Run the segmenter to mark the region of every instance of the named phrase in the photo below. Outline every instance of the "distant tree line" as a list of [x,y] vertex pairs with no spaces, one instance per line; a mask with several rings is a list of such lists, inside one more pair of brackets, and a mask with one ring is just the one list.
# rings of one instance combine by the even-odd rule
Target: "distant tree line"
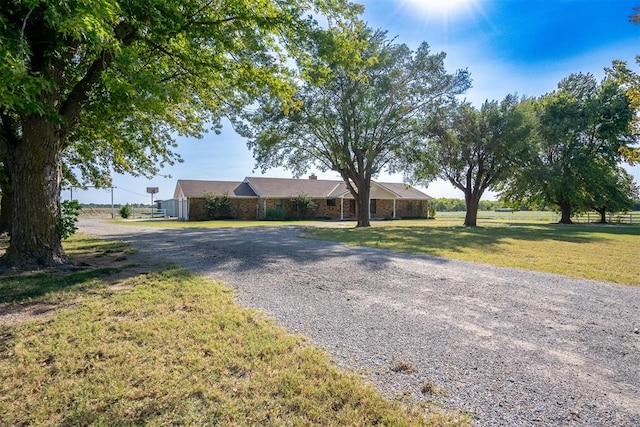
[[[549,211],[554,210],[550,207],[522,204],[517,205],[501,200],[492,200],[494,201],[480,200],[478,207],[478,211],[494,211],[497,209],[511,208],[515,211]],[[466,212],[466,204],[464,199],[456,198],[437,198],[430,201],[431,204],[437,212]],[[629,211],[640,211],[640,199],[634,199]]]

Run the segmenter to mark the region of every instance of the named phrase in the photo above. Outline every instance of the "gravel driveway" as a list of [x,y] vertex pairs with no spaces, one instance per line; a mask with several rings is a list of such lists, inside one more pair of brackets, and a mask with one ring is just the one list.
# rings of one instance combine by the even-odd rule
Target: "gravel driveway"
[[[238,303],[264,310],[290,330],[309,336],[314,343],[327,349],[340,365],[360,370],[388,396],[409,395],[416,399],[427,399],[472,412],[478,426],[640,426],[640,288],[424,256],[405,255],[369,248],[355,248],[335,243],[300,238],[301,230],[294,227],[226,229],[156,229],[108,225],[86,220],[80,223],[80,231],[125,240],[140,248],[142,255],[170,260],[203,275],[219,279],[238,289]],[[449,393],[423,394],[422,387],[427,382]],[[391,368],[402,363],[409,369],[397,372]]]

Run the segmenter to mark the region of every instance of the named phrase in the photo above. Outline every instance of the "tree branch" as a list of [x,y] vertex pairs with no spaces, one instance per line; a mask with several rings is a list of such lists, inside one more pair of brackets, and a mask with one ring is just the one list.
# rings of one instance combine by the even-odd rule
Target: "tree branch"
[[[60,113],[65,122],[63,132],[67,134],[73,131],[77,125],[78,119],[82,109],[88,101],[92,91],[100,81],[102,72],[106,70],[112,64],[114,57],[113,52],[105,50],[90,66],[84,76],[73,88],[60,107]],[[116,38],[122,46],[128,46],[132,44],[136,38],[137,33],[134,27],[127,22],[123,22],[114,28]]]

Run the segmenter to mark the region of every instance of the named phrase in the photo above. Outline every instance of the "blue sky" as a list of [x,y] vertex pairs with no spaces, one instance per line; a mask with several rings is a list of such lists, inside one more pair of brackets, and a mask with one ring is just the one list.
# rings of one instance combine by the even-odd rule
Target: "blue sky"
[[[449,71],[468,68],[474,85],[463,97],[477,105],[488,99],[500,100],[510,93],[529,96],[537,96],[553,91],[561,79],[575,72],[589,72],[601,79],[613,59],[622,59],[632,64],[640,51],[640,26],[628,22],[634,6],[640,6],[640,0],[368,0],[360,0],[366,6],[364,18],[371,27],[384,29],[399,42],[415,48],[424,41],[428,42],[433,52],[447,52],[446,66]],[[161,189],[154,199],[172,198],[177,179],[241,180],[246,176],[261,174],[259,170],[253,172],[254,162],[244,139],[237,135],[227,122],[222,135],[208,134],[202,139],[179,139],[179,152],[185,161],[159,172],[172,178],[159,177],[151,180],[126,176],[114,176],[114,203],[149,203],[151,197],[145,193],[146,187],[153,186]],[[463,197],[463,193],[442,181],[435,181],[424,190],[434,197]],[[110,203],[108,190],[75,191],[73,196],[84,203]],[[265,177],[292,177],[287,170],[274,169],[266,172]],[[339,179],[335,172],[322,173],[310,169],[324,179]],[[379,180],[401,182],[403,177],[383,174]],[[640,165],[629,169],[640,182]],[[69,191],[63,191],[63,198],[69,198]],[[633,69],[640,73],[640,67],[633,65]]]

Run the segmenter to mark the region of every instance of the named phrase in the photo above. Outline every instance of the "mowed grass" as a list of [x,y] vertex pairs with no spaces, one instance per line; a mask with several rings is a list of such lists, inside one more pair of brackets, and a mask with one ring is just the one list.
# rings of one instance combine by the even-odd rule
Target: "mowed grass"
[[[220,283],[196,276],[182,269],[168,267],[159,272],[129,275],[124,292],[109,285],[109,271],[95,271],[89,266],[81,271],[30,275],[30,292],[15,292],[24,278],[20,275],[0,279],[0,294],[5,295],[0,312],[20,306],[27,307],[35,300],[41,303],[55,302],[58,308],[52,316],[31,318],[18,324],[0,324],[0,425],[295,425],[467,425],[468,416],[436,412],[431,406],[405,405],[384,398],[357,375],[343,372],[333,365],[325,352],[309,345],[304,337],[290,334],[259,312],[238,307],[234,302],[233,291]],[[118,242],[99,243],[82,236],[73,251],[86,252],[102,260],[110,254],[122,259],[129,249]],[[125,266],[117,269],[119,279],[127,271]],[[37,290],[38,282],[45,290]]]
[[358,246],[370,246],[408,253],[423,254],[502,266],[557,273],[572,277],[614,282],[622,284],[640,286],[640,225],[573,225],[543,224],[527,222],[482,221],[477,228],[462,227],[459,220],[432,220],[428,221],[406,221],[378,222],[369,228],[311,228],[306,232],[312,238],[336,241]]

